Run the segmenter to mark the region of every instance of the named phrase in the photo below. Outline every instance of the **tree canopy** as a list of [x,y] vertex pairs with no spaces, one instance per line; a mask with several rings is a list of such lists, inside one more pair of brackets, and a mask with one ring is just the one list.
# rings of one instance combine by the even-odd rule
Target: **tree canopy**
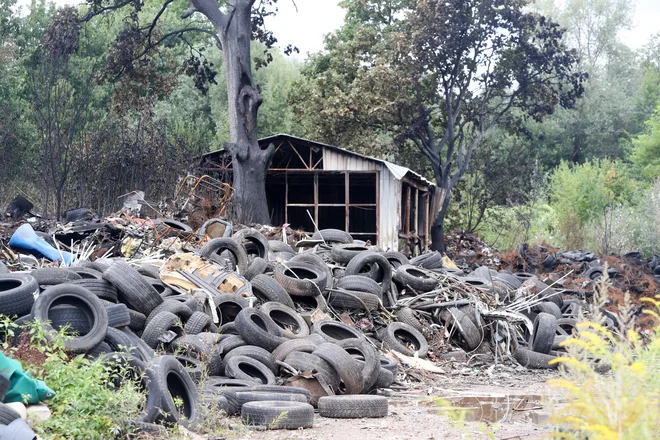
[[489,130],[506,117],[511,124],[526,117],[538,120],[553,112],[556,106],[572,107],[582,92],[586,74],[575,70],[578,60],[576,51],[567,48],[562,39],[563,33],[558,24],[538,13],[524,12],[527,2],[519,0],[439,1],[430,0],[404,1],[371,0],[343,2],[348,9],[346,26],[327,39],[326,51],[314,56],[304,72],[307,81],[300,94],[306,100],[297,107],[303,119],[327,141],[343,141],[332,137],[332,133],[342,133],[366,139],[366,131],[388,133],[398,146],[410,141],[429,162],[441,194],[441,203],[432,231],[434,248],[443,248],[442,225],[450,199],[451,190],[468,169],[473,153]]

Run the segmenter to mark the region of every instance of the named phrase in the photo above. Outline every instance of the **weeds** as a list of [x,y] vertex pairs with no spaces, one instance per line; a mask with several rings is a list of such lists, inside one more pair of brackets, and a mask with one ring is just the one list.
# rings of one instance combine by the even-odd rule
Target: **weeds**
[[[64,342],[67,337],[65,328],[58,332],[50,342],[46,339],[43,326],[36,322],[19,328],[9,317],[0,316],[0,327],[3,333],[3,350],[9,356],[20,361],[25,369],[31,372],[34,377],[43,381],[56,392],[56,396],[48,402],[52,417],[36,425],[34,429],[42,438],[65,439],[111,439],[125,434],[129,429],[128,422],[136,418],[142,409],[145,401],[145,396],[134,377],[125,369],[116,367],[110,368],[101,361],[88,359],[81,355],[72,357],[64,350]],[[120,383],[119,387],[111,388],[107,386],[112,383]]]
[[[657,330],[644,337],[635,331],[628,307],[624,307],[619,320],[620,328],[609,329],[602,325],[597,314],[588,322],[578,322],[574,336],[563,343],[568,353],[555,361],[563,365],[561,378],[549,381],[550,385],[566,391],[566,403],[553,402],[551,406],[551,421],[557,428],[554,438],[588,440],[631,439],[660,439],[660,335]],[[660,295],[654,299],[644,299],[652,308],[645,311],[660,322]],[[606,279],[595,292],[596,303],[603,302],[607,295],[608,284]]]

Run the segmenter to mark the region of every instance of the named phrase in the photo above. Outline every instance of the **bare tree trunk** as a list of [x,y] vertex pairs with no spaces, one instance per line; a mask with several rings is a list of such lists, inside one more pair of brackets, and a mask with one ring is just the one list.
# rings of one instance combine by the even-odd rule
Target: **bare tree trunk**
[[273,144],[264,149],[260,148],[257,139],[257,112],[263,100],[253,79],[251,68],[250,48],[251,32],[251,11],[250,2],[237,0],[227,28],[217,30],[221,41],[226,71],[226,84],[229,101],[228,108],[230,135],[230,140],[226,147],[232,156],[234,201],[236,221],[244,224],[255,223],[268,224],[269,219],[265,187],[265,179],[274,151]]
[[[451,188],[446,188],[438,181],[438,190],[445,194],[440,203],[440,208],[431,228],[431,250],[438,251],[442,253],[445,253],[444,234],[444,221],[448,210],[451,192]],[[449,187],[449,181],[444,184]]]

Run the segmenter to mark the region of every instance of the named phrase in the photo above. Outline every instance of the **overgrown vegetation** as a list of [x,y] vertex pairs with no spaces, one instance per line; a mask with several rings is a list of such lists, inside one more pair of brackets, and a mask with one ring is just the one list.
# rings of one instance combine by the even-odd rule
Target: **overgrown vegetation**
[[[597,314],[591,321],[578,323],[573,337],[563,343],[569,353],[555,361],[562,364],[562,378],[549,381],[552,385],[565,391],[562,401],[551,406],[551,422],[556,428],[554,438],[584,440],[588,439],[617,440],[655,439],[660,431],[660,333],[656,330],[646,334],[638,334],[633,327],[633,320],[629,314],[631,310],[624,308],[619,318],[621,329],[608,329],[599,323]],[[660,296],[655,299],[648,299],[648,308],[644,311],[660,322]],[[595,300],[603,304],[607,297],[607,284],[605,280],[596,293]]]
[[[41,324],[33,323],[22,330],[7,317],[0,316],[0,329],[3,335],[2,349],[8,356],[20,361],[24,369],[30,372],[34,378],[43,380],[57,395],[47,403],[53,417],[36,425],[35,430],[41,437],[51,439],[73,438],[78,439],[107,439],[119,437],[131,431],[130,422],[138,416],[145,402],[145,395],[128,371],[116,367],[110,368],[103,362],[86,358],[82,355],[70,356],[64,351],[64,341],[67,336],[66,329],[60,330],[54,343],[46,341]],[[109,388],[109,383],[120,383],[117,388]]]

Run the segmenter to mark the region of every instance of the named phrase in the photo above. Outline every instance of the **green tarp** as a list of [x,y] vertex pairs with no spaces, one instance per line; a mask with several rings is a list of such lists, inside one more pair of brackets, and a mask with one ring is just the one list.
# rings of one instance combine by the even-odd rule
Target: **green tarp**
[[53,398],[56,393],[48,387],[43,381],[32,378],[29,372],[24,371],[19,361],[10,358],[0,351],[0,373],[11,380],[9,390],[3,400],[5,403],[14,402],[21,402],[25,404],[35,404],[41,401]]

